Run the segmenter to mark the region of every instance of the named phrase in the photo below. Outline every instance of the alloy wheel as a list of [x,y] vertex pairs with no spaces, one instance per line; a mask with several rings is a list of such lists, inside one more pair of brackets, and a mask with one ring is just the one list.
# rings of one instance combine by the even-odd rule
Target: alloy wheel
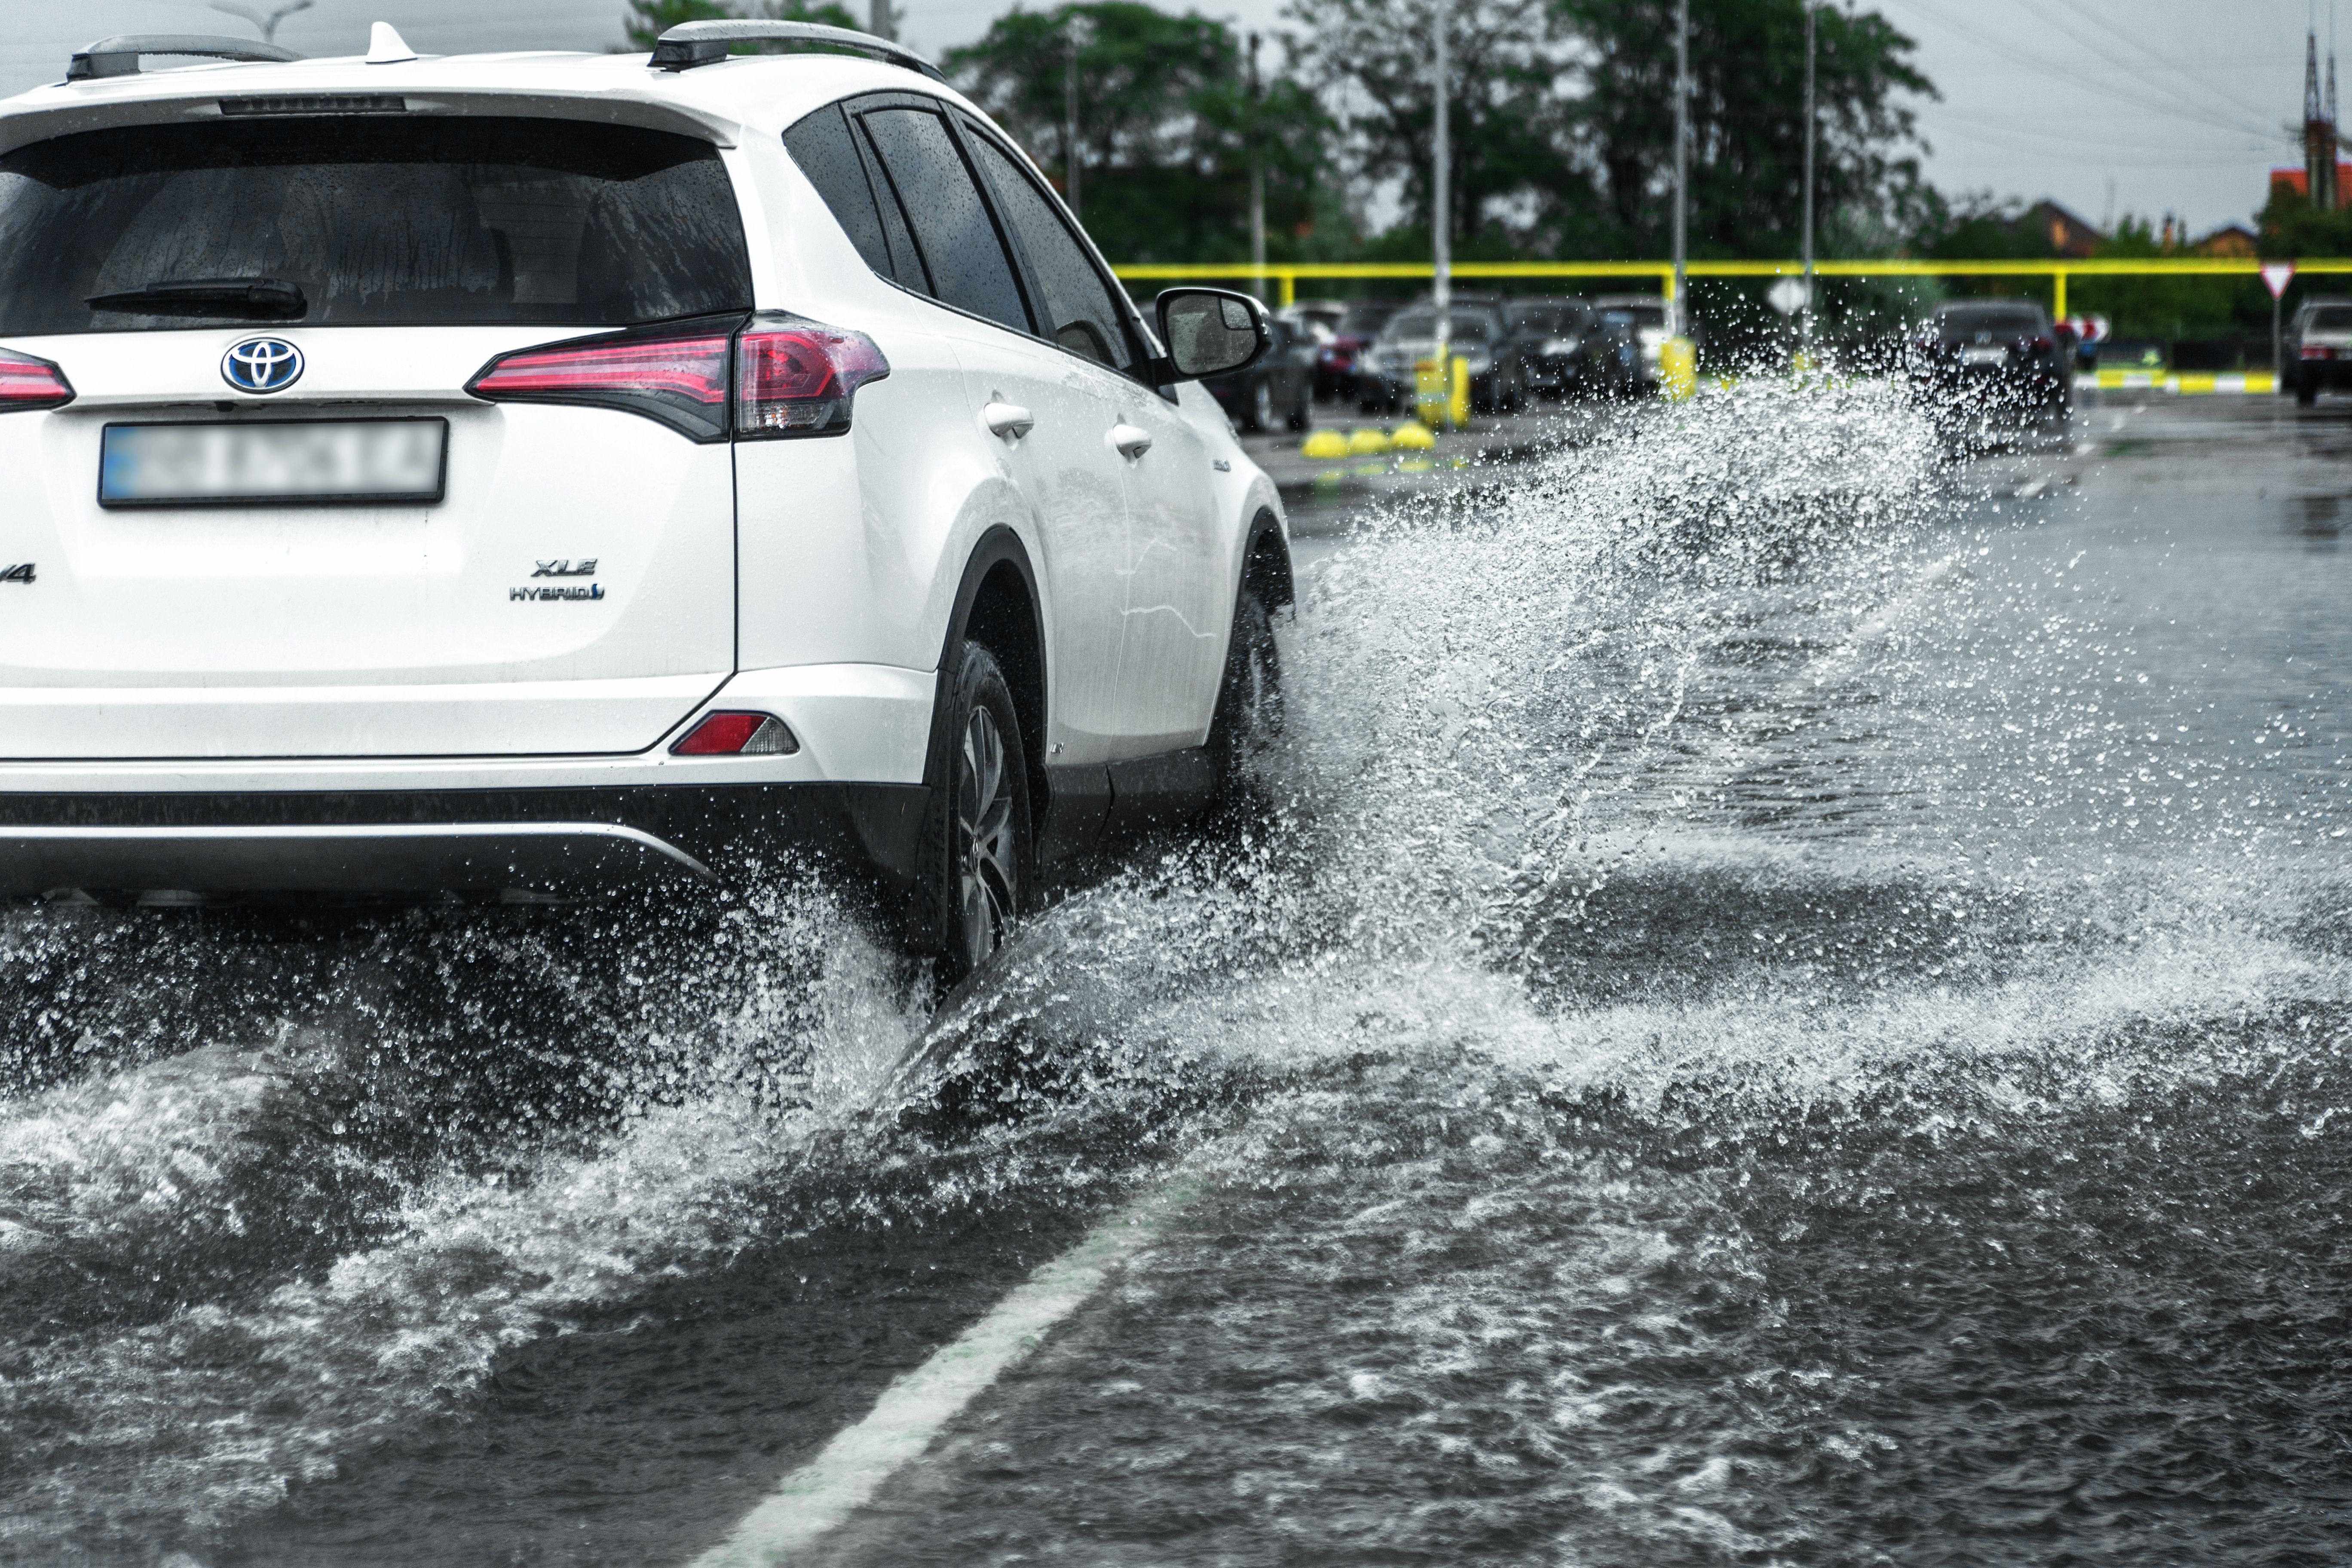
[[1003,738],[993,715],[985,706],[973,706],[961,739],[956,797],[956,863],[963,942],[968,964],[976,967],[997,950],[1017,903],[1018,853],[1012,794]]

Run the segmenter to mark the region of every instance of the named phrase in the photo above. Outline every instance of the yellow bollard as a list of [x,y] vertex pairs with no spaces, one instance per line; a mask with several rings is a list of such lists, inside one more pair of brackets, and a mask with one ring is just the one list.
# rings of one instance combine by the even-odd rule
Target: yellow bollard
[[1696,346],[1690,340],[1678,336],[1665,341],[1661,347],[1660,370],[1661,392],[1666,400],[1675,402],[1686,401],[1696,394]]
[[1376,426],[1362,426],[1349,434],[1347,444],[1349,452],[1355,455],[1378,455],[1386,453],[1390,448],[1390,437]]
[[1301,446],[1301,456],[1310,459],[1323,460],[1345,458],[1349,453],[1349,438],[1336,429],[1320,429],[1309,435]]
[[1451,360],[1452,378],[1447,413],[1449,425],[1455,429],[1465,429],[1470,420],[1470,379],[1466,359],[1454,355]]
[[1435,436],[1427,426],[1418,422],[1409,422],[1396,428],[1391,437],[1391,446],[1397,450],[1428,450],[1435,446]]

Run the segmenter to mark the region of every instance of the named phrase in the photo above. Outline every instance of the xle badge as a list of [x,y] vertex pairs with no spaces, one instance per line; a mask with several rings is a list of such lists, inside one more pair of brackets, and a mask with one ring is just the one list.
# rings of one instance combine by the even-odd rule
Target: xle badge
[[4,570],[0,570],[0,584],[12,583],[32,585],[36,581],[36,564],[32,563],[7,565]]
[[[518,586],[509,589],[509,601],[541,602],[586,601],[601,600],[605,596],[601,585],[592,583],[586,586]],[[599,564],[595,558],[536,560],[533,578],[566,578],[593,577]]]

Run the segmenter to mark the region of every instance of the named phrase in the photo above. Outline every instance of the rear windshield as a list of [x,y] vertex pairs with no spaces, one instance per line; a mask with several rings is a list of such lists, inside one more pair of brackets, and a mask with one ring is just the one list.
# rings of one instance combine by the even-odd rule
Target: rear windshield
[[[1400,316],[1391,321],[1385,336],[1401,339],[1428,338],[1436,331],[1434,312],[1421,310]],[[1485,342],[1491,336],[1491,323],[1484,315],[1454,312],[1449,323],[1449,341]]]
[[1657,304],[1634,304],[1613,307],[1613,310],[1623,315],[1633,323],[1649,327],[1663,327],[1664,320],[1664,306]]
[[1389,305],[1357,306],[1349,310],[1340,323],[1340,331],[1349,335],[1369,336],[1376,334],[1396,312],[1395,307]]
[[1988,332],[2001,338],[2039,335],[2046,330],[2038,310],[2011,306],[1966,308],[1939,312],[1937,321],[1944,335],[1952,336]]
[[2305,324],[2305,331],[2352,331],[2352,307],[2344,306],[2315,307],[2310,312]]
[[1525,330],[1552,333],[1575,330],[1580,323],[1583,313],[1580,308],[1570,306],[1516,307],[1511,313],[1514,325]]
[[[633,128],[544,120],[385,116],[130,127],[87,132],[29,145],[0,157],[0,335],[99,332],[264,321],[327,325],[630,324],[751,307],[749,258],[731,189],[714,149],[688,136]],[[230,304],[203,286],[239,282],[293,286],[265,289],[261,303]]]

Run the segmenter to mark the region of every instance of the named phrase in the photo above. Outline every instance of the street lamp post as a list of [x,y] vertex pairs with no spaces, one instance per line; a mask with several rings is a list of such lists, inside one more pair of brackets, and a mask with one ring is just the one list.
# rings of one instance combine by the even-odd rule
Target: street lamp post
[[1802,235],[1804,298],[1801,316],[1801,352],[1805,368],[1811,368],[1814,324],[1814,247],[1816,133],[1817,121],[1815,68],[1818,7],[1814,0],[1806,0],[1806,46],[1804,88],[1803,224]]
[[1689,132],[1688,116],[1690,91],[1688,43],[1689,23],[1688,0],[1677,0],[1675,101],[1675,194],[1672,236],[1673,294],[1665,323],[1670,339],[1683,338],[1687,317],[1686,292],[1686,199]]
[[1434,35],[1434,117],[1433,159],[1433,355],[1440,381],[1442,405],[1451,410],[1450,316],[1450,153],[1449,55],[1450,0],[1436,0]]
[[1249,221],[1251,258],[1255,288],[1262,300],[1265,293],[1265,261],[1264,145],[1261,125],[1263,95],[1258,62],[1260,34],[1252,31],[1248,36],[1247,88],[1249,119],[1247,128],[1249,164]]

